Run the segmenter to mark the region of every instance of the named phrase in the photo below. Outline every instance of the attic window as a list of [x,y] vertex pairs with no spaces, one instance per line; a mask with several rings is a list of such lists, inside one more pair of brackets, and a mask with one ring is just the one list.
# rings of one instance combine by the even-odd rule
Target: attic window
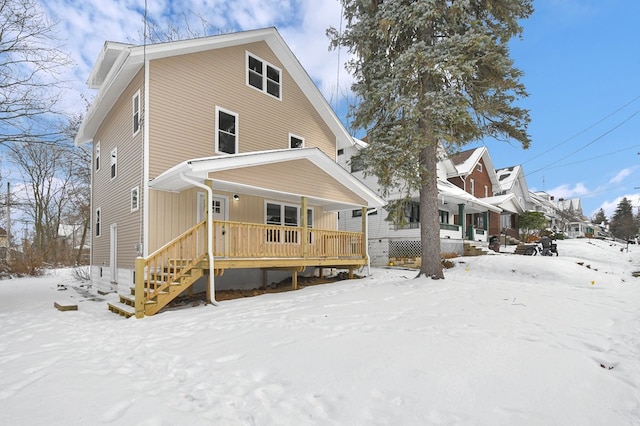
[[247,52],[247,84],[278,99],[281,99],[281,70],[265,61]]
[[482,172],[483,168],[481,163],[478,163],[477,166],[477,170],[478,172]]

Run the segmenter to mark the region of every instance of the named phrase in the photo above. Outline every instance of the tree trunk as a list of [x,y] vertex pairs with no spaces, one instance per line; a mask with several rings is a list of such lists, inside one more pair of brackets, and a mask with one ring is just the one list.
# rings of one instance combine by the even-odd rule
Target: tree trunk
[[437,144],[431,144],[422,150],[421,155],[421,161],[420,176],[421,180],[420,199],[420,225],[422,248],[422,252],[421,267],[418,276],[423,274],[434,279],[444,279],[443,269],[441,261],[439,216],[438,207],[437,170]]

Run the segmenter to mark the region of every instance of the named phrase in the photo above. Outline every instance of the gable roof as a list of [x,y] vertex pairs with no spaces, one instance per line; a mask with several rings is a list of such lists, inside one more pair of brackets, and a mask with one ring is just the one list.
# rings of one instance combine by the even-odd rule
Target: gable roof
[[283,39],[275,27],[191,39],[145,45],[136,45],[112,42],[106,42],[101,53],[94,66],[87,82],[88,86],[99,91],[80,128],[75,140],[76,145],[87,143],[92,140],[99,126],[127,86],[144,65],[145,61],[247,44],[262,41],[266,43],[278,58],[330,129],[336,136],[338,148],[354,145],[352,138],[313,81]]
[[[242,153],[231,155],[218,156],[192,159],[182,162],[164,172],[149,182],[149,187],[157,190],[178,192],[193,186],[188,180],[204,183],[208,179],[212,180],[216,189],[228,191],[242,191],[262,196],[277,196],[285,201],[298,201],[300,196],[305,196],[322,206],[327,210],[332,211],[351,209],[358,206],[381,207],[386,202],[355,177],[334,161],[318,148],[301,148]],[[324,198],[318,195],[317,189],[308,186],[300,187],[299,192],[293,192],[283,193],[273,188],[273,184],[263,179],[263,183],[230,181],[225,178],[225,172],[232,170],[243,169],[248,170],[266,165],[282,164],[300,160],[308,161],[310,167],[316,168],[332,178],[336,185],[340,185],[348,190],[353,196],[353,200],[358,199],[362,202],[348,202]]]
[[487,148],[483,146],[481,147],[472,149],[458,153],[449,157],[454,166],[454,170],[448,172],[447,178],[450,178],[458,176],[465,178],[474,171],[478,163],[482,160],[484,164],[484,168],[491,182],[494,192],[499,188],[499,184],[492,161]]

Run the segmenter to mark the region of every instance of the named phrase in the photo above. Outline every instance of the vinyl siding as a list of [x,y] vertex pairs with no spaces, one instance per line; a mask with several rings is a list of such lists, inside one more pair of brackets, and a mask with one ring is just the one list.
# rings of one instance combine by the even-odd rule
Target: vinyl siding
[[[258,151],[289,148],[289,133],[305,138],[305,147],[318,147],[335,160],[335,137],[289,74],[264,42],[185,55],[152,61],[150,67],[150,179],[181,161],[215,155],[215,106],[238,114],[237,132],[240,152]],[[281,69],[281,101],[246,85],[246,51]]]
[[[151,253],[192,226],[196,224],[197,193],[203,191],[199,189],[191,189],[178,193],[150,190],[149,199],[151,210],[157,212],[150,219],[149,251]],[[237,222],[258,223],[265,224],[265,202],[268,201],[290,205],[295,205],[296,203],[286,202],[273,198],[267,199],[260,197],[243,194],[238,201],[233,201],[233,193],[214,191],[214,195],[222,195],[227,197],[229,205],[229,216],[228,220]],[[322,207],[310,205],[314,212],[314,222],[313,227],[320,229],[337,230],[336,214],[331,212],[323,212]]]
[[356,197],[339,182],[306,160],[298,160],[280,164],[270,164],[244,169],[229,170],[210,174],[210,178],[236,182],[251,186],[257,186],[286,192],[312,196],[329,200],[337,200],[345,202],[354,202],[366,205],[366,201]]
[[[117,222],[117,267],[122,268],[133,268],[136,255],[136,244],[141,241],[142,207],[131,213],[130,202],[131,189],[136,186],[140,187],[139,196],[139,206],[144,202],[142,176],[143,163],[142,154],[142,129],[133,136],[132,97],[140,89],[141,109],[144,104],[143,75],[141,71],[124,91],[97,131],[93,143],[100,142],[101,166],[99,171],[95,171],[95,151],[92,167],[93,178],[92,195],[92,217],[97,208],[101,208],[101,237],[95,237],[94,216],[92,220],[92,261],[94,265],[110,265],[110,225]],[[117,147],[117,176],[111,180],[110,163],[111,151]]]

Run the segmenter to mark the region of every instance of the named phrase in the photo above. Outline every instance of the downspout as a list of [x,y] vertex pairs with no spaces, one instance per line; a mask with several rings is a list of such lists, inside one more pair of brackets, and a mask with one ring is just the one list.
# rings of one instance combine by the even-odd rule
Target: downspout
[[371,260],[370,262],[370,257],[368,247],[369,224],[368,216],[378,211],[378,208],[374,208],[373,210],[369,211],[367,211],[367,224],[364,237],[366,242],[365,247],[365,253],[367,257],[367,274],[371,276],[370,266]]
[[180,173],[180,178],[184,181],[207,191],[207,196],[207,252],[209,268],[209,290],[211,298],[211,303],[217,307],[218,303],[215,299],[215,278],[214,267],[213,244],[213,217],[211,200],[213,195],[212,190],[209,186],[187,177],[184,173]]

